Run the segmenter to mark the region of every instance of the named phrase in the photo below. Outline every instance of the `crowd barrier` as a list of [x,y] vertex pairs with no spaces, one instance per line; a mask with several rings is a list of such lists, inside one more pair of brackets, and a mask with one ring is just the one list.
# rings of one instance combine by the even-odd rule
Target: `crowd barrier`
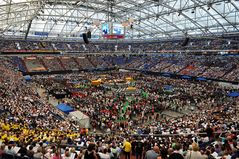
[[222,82],[234,84],[239,84],[239,82],[234,81],[230,81],[218,79],[210,78],[201,77],[193,76],[184,75],[172,73],[159,72],[155,72],[143,70],[133,69],[126,69],[128,70],[138,72],[140,72],[144,74],[155,75],[160,76],[173,78],[180,79],[194,80],[197,81],[211,81]]

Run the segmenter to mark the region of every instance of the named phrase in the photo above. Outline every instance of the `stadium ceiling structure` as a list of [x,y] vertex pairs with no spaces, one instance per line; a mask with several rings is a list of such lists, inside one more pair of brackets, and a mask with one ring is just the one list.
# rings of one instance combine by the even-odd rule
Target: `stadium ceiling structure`
[[77,0],[0,0],[0,36],[7,37],[32,37],[53,38],[63,39],[68,38],[78,38],[87,28],[91,30],[93,38],[102,38],[101,24],[111,21],[120,24],[124,23],[129,24],[126,28],[126,38],[131,39],[166,38],[171,38],[177,36],[188,36],[199,35],[211,36],[239,31],[239,0]]

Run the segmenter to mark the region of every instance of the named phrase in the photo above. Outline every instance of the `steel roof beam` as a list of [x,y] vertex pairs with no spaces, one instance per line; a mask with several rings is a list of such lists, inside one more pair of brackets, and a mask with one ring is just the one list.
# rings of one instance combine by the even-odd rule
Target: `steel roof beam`
[[[209,6],[219,15],[232,26],[238,31],[239,31],[239,29],[235,26],[237,25],[235,25],[229,21],[226,17],[227,16],[224,16],[219,12],[212,6]],[[200,3],[206,4],[204,2],[200,1]]]
[[[204,7],[201,6],[201,5],[199,5],[199,3],[197,3],[199,0],[192,0],[194,3],[197,4],[197,6],[199,6],[202,10],[204,10],[208,15],[211,16],[222,28],[226,32],[228,31],[224,28],[224,26],[218,21],[217,18],[214,17],[209,11],[205,9]],[[197,1],[197,2],[196,1]]]
[[40,1],[34,1],[26,2],[28,1],[24,2],[10,3],[12,4],[8,3],[5,4],[1,5],[0,6],[1,7],[5,7],[10,5],[14,5],[18,6],[22,4],[31,4],[36,2],[37,3]]
[[[162,15],[166,15],[166,14],[178,12],[178,10],[174,9],[171,8],[166,5],[165,7],[169,8],[172,11],[170,12],[166,12],[158,14],[158,17],[161,17]],[[187,16],[183,15],[183,16],[194,24],[198,26],[200,28],[204,28],[201,25]],[[181,8],[180,12],[181,10],[181,12],[185,10],[187,10],[191,8],[192,9],[196,7],[193,5],[190,6]],[[221,25],[219,21],[214,18],[216,17],[213,17],[210,13],[210,17],[211,15],[224,30],[226,29],[222,26],[224,25]],[[204,8],[202,7],[206,5],[207,4],[203,4],[199,5],[198,3],[197,8],[198,6],[202,8]],[[217,3],[223,1],[221,0],[219,1],[214,1],[214,3]],[[151,17],[155,17],[155,13],[154,12],[151,16]],[[166,3],[161,3],[157,5],[165,6],[161,4],[165,4]],[[141,18],[141,20],[150,18],[148,17],[144,18]],[[205,33],[204,30],[201,29],[202,32]],[[156,5],[159,2],[155,1],[153,2],[157,2]],[[173,23],[170,23],[171,27]],[[149,11],[148,9],[145,10]],[[175,26],[176,25],[172,26],[175,27]]]
[[[148,26],[149,27],[150,27],[158,31],[163,34],[167,35],[167,36],[171,37],[171,35],[166,33],[165,30],[158,26],[156,28],[155,24],[149,21],[148,22],[152,25],[149,25],[143,21],[140,22]],[[136,15],[133,11],[131,14],[138,17],[140,15]],[[121,15],[120,17],[122,21],[122,18],[124,18],[124,15]],[[122,10],[126,7],[122,7],[123,9]],[[146,14],[145,12],[141,11],[142,12]],[[129,1],[126,2],[129,3]],[[117,15],[119,15],[118,13]]]

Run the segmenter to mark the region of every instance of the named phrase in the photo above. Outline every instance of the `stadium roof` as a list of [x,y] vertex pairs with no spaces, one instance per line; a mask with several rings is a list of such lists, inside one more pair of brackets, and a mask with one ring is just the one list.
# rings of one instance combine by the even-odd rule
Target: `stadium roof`
[[189,36],[199,34],[209,36],[231,32],[239,32],[239,0],[77,0],[0,0],[0,36],[16,37],[19,36],[25,37],[26,36],[40,36],[46,38],[54,37],[59,38],[66,38],[79,37],[81,33],[90,28],[92,32],[92,36],[96,38],[100,38],[102,33],[101,28],[101,24],[110,21],[121,24],[130,21],[130,23],[127,27],[126,32],[126,37],[130,39],[139,39],[182,36],[186,35]]

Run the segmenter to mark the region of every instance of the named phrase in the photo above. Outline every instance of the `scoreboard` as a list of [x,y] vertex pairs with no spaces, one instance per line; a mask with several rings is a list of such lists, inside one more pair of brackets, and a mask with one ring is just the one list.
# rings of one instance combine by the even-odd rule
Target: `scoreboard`
[[107,39],[120,39],[125,38],[125,28],[122,24],[111,22],[106,22],[108,23],[103,23],[102,26],[102,36]]

